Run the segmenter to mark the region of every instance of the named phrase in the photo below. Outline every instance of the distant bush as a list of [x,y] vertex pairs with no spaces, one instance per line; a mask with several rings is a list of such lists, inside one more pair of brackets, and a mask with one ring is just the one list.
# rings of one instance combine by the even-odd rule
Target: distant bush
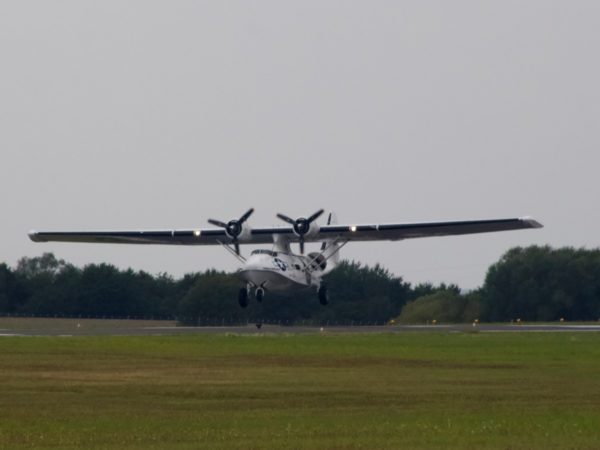
[[479,316],[479,294],[477,293],[462,295],[454,289],[445,289],[421,297],[405,305],[397,321],[401,323],[424,323],[433,321],[449,323],[454,323],[471,322]]

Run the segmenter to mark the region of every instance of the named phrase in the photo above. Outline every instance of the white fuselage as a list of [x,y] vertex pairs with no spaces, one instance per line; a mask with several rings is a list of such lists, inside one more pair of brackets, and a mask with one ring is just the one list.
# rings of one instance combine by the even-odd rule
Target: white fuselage
[[244,265],[240,270],[238,274],[242,280],[254,287],[261,287],[268,291],[286,291],[305,288],[312,286],[318,287],[321,281],[321,275],[320,270],[310,270],[308,265],[312,262],[310,257],[284,252],[280,252],[268,250],[255,250],[247,259]]

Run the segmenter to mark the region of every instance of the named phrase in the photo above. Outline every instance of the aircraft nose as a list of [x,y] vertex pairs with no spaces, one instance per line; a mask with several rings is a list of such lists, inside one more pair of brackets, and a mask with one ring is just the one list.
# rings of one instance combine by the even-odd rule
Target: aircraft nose
[[254,262],[247,261],[244,265],[244,269],[247,270],[255,270],[259,269],[260,266]]
[[264,267],[265,263],[264,258],[265,260],[264,255],[251,255],[246,261],[243,267],[247,270],[256,270],[260,268]]

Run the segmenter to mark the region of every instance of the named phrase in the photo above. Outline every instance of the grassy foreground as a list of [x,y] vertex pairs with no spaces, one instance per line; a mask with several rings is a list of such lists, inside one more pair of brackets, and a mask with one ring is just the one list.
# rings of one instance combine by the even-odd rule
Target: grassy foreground
[[590,333],[473,333],[457,334],[431,333],[324,335],[248,336],[204,335],[161,337],[0,337],[0,448],[174,449],[219,448],[353,448],[592,449],[600,448],[600,334]]

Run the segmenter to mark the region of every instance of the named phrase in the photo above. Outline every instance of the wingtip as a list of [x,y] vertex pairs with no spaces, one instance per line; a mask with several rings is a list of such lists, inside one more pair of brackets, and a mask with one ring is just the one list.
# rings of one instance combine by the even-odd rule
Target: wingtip
[[28,235],[31,241],[36,242],[43,242],[43,241],[39,236],[39,234],[34,230],[30,230],[32,231],[29,231]]
[[529,216],[524,216],[526,217],[522,217],[521,220],[526,223],[532,228],[542,228],[544,227],[543,224],[542,224],[533,218]]

